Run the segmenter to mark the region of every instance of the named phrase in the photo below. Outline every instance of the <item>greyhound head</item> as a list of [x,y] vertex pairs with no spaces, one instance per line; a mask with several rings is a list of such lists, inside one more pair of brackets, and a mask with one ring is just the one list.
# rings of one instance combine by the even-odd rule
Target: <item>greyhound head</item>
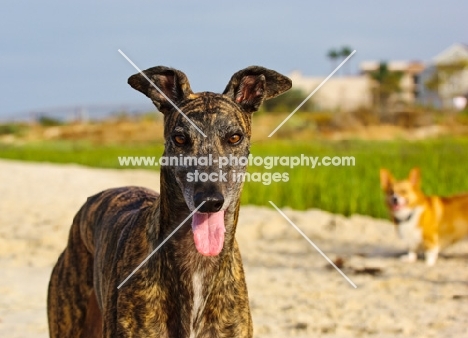
[[[246,68],[234,74],[222,94],[207,92],[193,93],[186,75],[179,70],[158,66],[144,71],[145,76],[139,73],[130,77],[128,81],[130,85],[150,98],[155,105],[164,115],[165,150],[163,159],[168,163],[161,169],[176,182],[190,212],[200,207],[192,218],[192,227],[196,249],[202,254],[209,256],[218,255],[223,248],[225,231],[224,212],[233,206],[237,206],[243,184],[243,176],[246,171],[250,145],[252,112],[256,112],[263,101],[277,96],[291,88],[290,79],[272,70],[256,66]],[[176,195],[169,198],[177,199]]]

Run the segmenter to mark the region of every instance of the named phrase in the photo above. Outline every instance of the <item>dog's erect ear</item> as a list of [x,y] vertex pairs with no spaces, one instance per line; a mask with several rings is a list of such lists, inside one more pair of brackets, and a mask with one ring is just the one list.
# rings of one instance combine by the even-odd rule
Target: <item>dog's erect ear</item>
[[[193,94],[188,80],[185,74],[178,70],[162,66],[157,66],[143,71],[147,78],[140,73],[135,74],[128,79],[128,84],[133,88],[141,92],[151,99],[160,112],[165,114],[174,109],[173,105],[168,101],[170,100],[176,105]],[[156,85],[160,90],[159,92],[155,87]]]
[[393,183],[394,181],[394,179],[392,175],[389,170],[382,168],[380,170],[380,182],[382,190],[387,191]]
[[412,169],[411,170],[408,178],[414,187],[419,188],[421,179],[420,169],[416,167]]
[[247,112],[251,113],[257,111],[263,101],[278,96],[291,88],[292,84],[291,80],[287,77],[282,75],[275,71],[257,66],[251,66],[235,73],[231,78],[223,93],[228,96],[242,107]]

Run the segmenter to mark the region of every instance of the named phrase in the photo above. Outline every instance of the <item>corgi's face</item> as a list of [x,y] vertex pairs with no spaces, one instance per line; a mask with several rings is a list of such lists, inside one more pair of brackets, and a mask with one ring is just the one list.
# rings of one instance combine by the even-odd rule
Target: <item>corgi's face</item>
[[408,178],[399,181],[395,180],[391,173],[386,169],[380,169],[380,178],[381,186],[385,194],[387,206],[393,215],[396,216],[404,217],[418,206],[419,201],[422,194],[419,187],[420,183],[420,173],[419,169],[415,168],[410,171]]

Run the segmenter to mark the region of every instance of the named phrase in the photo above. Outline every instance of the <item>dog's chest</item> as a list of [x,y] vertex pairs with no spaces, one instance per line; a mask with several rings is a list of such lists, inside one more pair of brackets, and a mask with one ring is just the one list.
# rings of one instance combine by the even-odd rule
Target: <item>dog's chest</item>
[[190,338],[195,338],[197,335],[197,320],[199,317],[200,311],[202,311],[204,305],[203,290],[203,281],[204,277],[202,272],[196,271],[192,277],[192,289],[193,293],[192,302],[192,308],[190,320]]
[[407,245],[410,249],[417,249],[420,245],[422,241],[422,230],[419,224],[421,213],[423,212],[423,208],[416,208],[413,212],[412,216],[408,219],[399,223],[397,229],[399,235]]

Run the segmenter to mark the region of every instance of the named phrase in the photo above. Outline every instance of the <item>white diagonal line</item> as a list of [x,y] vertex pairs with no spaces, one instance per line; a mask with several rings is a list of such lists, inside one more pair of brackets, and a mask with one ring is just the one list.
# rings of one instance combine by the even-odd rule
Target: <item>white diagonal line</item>
[[194,128],[205,137],[207,136],[195,125],[193,121],[174,104],[165,94],[162,90],[153,83],[153,81],[146,76],[139,67],[134,64],[126,54],[119,49],[118,50],[118,51],[135,69],[153,86],[175,109],[187,119],[189,123],[191,123]]
[[354,288],[357,288],[357,286],[329,259],[307,236],[289,219],[272,201],[268,201],[288,222],[306,239],[323,257],[341,274]]
[[181,228],[188,219],[194,215],[205,202],[204,200],[183,222],[174,230],[173,230],[171,234],[166,237],[161,244],[148,255],[134,270],[117,288],[119,289],[147,262],[164,244]]
[[268,137],[271,137],[283,124],[287,122],[287,120],[293,116],[301,106],[313,96],[339,69],[348,61],[350,57],[356,53],[356,50],[353,50],[353,52],[337,66],[333,72],[319,84],[319,86],[300,103],[292,113],[290,113],[274,131],[272,131]]

